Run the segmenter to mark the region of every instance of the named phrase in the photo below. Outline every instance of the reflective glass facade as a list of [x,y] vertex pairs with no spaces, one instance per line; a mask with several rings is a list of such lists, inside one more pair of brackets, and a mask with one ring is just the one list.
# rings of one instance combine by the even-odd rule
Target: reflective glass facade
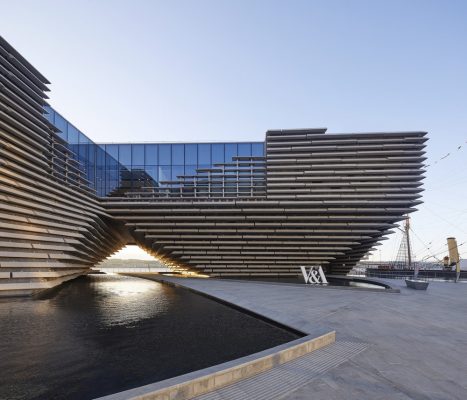
[[69,148],[74,154],[75,159],[79,162],[80,168],[86,178],[89,182],[89,186],[96,191],[98,196],[105,196],[118,189],[121,185],[121,177],[125,175],[127,169],[123,166],[110,154],[96,144],[69,122],[60,114],[50,107],[45,107],[46,118],[60,130],[57,134],[68,143]]
[[139,186],[138,180],[143,175],[151,177],[160,186],[164,186],[163,181],[177,180],[180,175],[195,175],[198,168],[210,168],[216,164],[232,162],[232,158],[239,156],[245,157],[256,156],[264,157],[264,142],[243,142],[241,143],[189,143],[185,144],[177,143],[117,144],[100,144],[101,148],[117,160],[125,167],[133,173],[128,177],[132,182],[124,182],[124,186],[133,185],[133,189]]
[[214,143],[117,143],[96,144],[69,122],[59,113],[50,107],[46,107],[47,119],[61,131],[57,134],[64,139],[80,164],[80,168],[99,196],[121,195],[125,191],[151,186],[168,186],[163,182],[174,180],[183,175],[195,175],[197,169],[206,168],[212,168],[215,164],[228,163],[235,157],[264,156],[264,142]]

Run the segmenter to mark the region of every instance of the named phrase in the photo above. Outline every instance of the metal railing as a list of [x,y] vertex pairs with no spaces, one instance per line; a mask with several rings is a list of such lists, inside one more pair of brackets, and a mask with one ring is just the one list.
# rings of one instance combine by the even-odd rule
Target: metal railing
[[[391,270],[384,270],[369,268],[365,269],[352,270],[349,275],[375,278],[392,279],[406,279],[414,276],[414,271],[409,269]],[[455,281],[456,277],[456,271],[430,270],[426,270],[420,269],[418,275],[418,277],[422,279],[437,281]],[[467,281],[467,271],[461,271],[460,276],[460,280]]]
[[109,273],[164,273],[173,272],[170,268],[150,267],[95,267],[91,270],[98,271]]

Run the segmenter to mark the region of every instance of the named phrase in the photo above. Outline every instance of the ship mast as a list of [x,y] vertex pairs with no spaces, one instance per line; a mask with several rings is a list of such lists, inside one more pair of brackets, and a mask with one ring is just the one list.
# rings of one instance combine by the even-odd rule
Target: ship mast
[[414,276],[418,276],[418,265],[413,261],[412,248],[410,238],[410,219],[407,215],[405,218],[404,228],[398,228],[403,234],[403,235],[397,255],[395,259],[391,264],[392,267],[396,269],[412,269],[414,266]]
[[411,245],[410,240],[410,220],[408,216],[406,216],[405,224],[404,231],[405,229],[405,234],[407,250],[407,262],[409,269],[411,268],[412,264]]

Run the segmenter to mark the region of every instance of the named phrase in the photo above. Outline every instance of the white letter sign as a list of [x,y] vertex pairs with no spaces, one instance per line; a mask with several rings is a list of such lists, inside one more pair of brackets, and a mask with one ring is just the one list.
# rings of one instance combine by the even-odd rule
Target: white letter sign
[[307,271],[305,266],[300,266],[305,282],[305,283],[316,284],[328,284],[326,277],[321,266],[311,266],[308,272]]

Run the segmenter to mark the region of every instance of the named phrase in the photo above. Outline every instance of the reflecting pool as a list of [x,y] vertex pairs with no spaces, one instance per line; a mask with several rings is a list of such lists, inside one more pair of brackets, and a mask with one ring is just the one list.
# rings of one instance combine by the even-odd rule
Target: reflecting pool
[[297,338],[295,334],[192,292],[137,278],[96,274],[76,279],[37,299],[0,299],[0,399],[90,399],[165,379],[257,352]]

